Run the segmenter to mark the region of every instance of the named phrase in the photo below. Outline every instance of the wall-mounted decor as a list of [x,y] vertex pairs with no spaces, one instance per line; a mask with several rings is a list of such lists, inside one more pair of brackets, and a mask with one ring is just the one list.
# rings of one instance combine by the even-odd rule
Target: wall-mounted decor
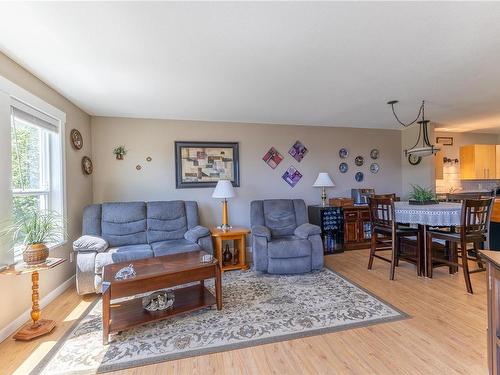
[[408,160],[411,165],[415,166],[419,164],[421,162],[422,158],[422,157],[415,154],[411,154],[408,156]]
[[349,154],[347,149],[345,148],[341,148],[339,151],[339,156],[344,159],[348,157],[348,153]]
[[85,155],[82,159],[81,164],[82,170],[84,174],[88,175],[92,174],[93,170],[93,166],[92,162],[90,158],[86,156]]
[[375,160],[378,159],[379,155],[380,154],[378,149],[372,149],[370,152],[370,157]]
[[437,143],[441,145],[448,146],[452,146],[453,144],[453,137],[436,137],[436,143]]
[[121,146],[118,146],[113,149],[113,153],[116,157],[117,160],[123,160],[124,157],[127,153],[127,151],[124,145],[119,145]]
[[339,171],[342,173],[346,173],[348,170],[348,164],[344,162],[343,162],[341,163],[340,163],[339,167]]
[[240,186],[239,157],[239,144],[236,142],[187,142],[175,141],[175,148],[176,172],[176,187],[180,188],[215,187],[219,180],[230,180],[235,187]]
[[271,147],[268,152],[264,155],[263,160],[273,169],[275,169],[283,159],[283,156],[273,147]]
[[146,161],[149,162],[153,161],[152,160],[152,159],[149,155],[147,158],[146,156]]
[[364,162],[364,158],[361,156],[357,156],[355,159],[355,165],[358,166],[362,166]]
[[72,129],[70,133],[70,138],[72,147],[77,150],[79,150],[83,148],[83,138],[80,132],[76,129]]
[[302,175],[295,167],[291,166],[290,166],[283,175],[282,178],[292,187],[293,187],[299,182],[302,177]]
[[379,172],[380,167],[378,163],[372,163],[370,166],[370,171],[375,174]]
[[290,147],[289,154],[293,157],[294,157],[297,162],[300,162],[304,157],[308,150],[301,142],[297,140],[291,148]]
[[358,182],[362,182],[364,178],[364,176],[363,172],[357,172],[355,175],[355,180]]
[[140,165],[136,165],[136,170],[138,170],[138,171],[142,169],[142,166]]

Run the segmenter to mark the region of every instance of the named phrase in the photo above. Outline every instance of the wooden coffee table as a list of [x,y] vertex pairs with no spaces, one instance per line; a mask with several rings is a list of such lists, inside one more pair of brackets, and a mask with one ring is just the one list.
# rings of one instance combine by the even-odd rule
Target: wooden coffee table
[[[196,251],[134,261],[111,264],[104,267],[102,288],[103,324],[103,341],[106,346],[109,339],[109,334],[119,332],[137,326],[171,317],[196,310],[216,304],[218,310],[222,310],[222,296],[221,273],[219,262],[215,259],[209,263],[202,263],[200,258],[208,253],[201,251]],[[149,312],[142,307],[142,298],[136,298],[115,303],[112,300],[180,285],[196,281],[200,284],[174,289],[175,299],[173,308],[161,311]],[[123,280],[114,280],[116,272],[132,263],[136,273],[135,277]],[[204,285],[204,279],[215,278],[215,297]]]

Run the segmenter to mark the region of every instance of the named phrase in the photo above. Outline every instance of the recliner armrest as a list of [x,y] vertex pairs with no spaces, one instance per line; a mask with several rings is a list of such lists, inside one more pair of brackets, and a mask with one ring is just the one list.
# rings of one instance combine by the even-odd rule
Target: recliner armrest
[[195,243],[197,243],[199,239],[210,235],[210,232],[208,228],[198,225],[190,229],[184,234],[184,238],[189,241]]
[[271,241],[271,233],[270,229],[262,225],[253,225],[251,229],[252,235],[260,237],[264,237],[268,240],[266,241]]
[[96,253],[104,252],[109,247],[109,243],[103,238],[98,236],[84,235],[79,238],[73,242],[73,250],[76,252],[98,252]]
[[319,226],[308,223],[304,223],[296,228],[294,232],[295,236],[296,236],[303,239],[307,239],[309,236],[322,234],[321,233],[321,229]]

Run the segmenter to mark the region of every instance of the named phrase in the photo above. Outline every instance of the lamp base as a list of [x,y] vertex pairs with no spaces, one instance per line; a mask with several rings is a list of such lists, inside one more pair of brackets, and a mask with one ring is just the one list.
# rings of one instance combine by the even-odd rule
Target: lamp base
[[233,228],[232,227],[232,226],[228,224],[222,224],[218,226],[217,225],[217,229],[223,230],[224,231],[228,231]]

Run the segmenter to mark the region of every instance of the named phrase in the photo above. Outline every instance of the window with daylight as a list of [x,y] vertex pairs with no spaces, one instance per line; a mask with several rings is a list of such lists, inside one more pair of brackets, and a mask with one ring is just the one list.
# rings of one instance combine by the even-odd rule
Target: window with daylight
[[[62,173],[63,157],[61,139],[61,130],[60,121],[20,102],[13,102],[11,108],[11,153],[12,211],[13,221],[17,222],[28,216],[34,210],[48,210],[57,212],[61,217],[61,224],[63,224],[64,204],[63,180]],[[16,245],[16,256],[21,253],[23,249],[21,245],[22,239],[21,237]]]

